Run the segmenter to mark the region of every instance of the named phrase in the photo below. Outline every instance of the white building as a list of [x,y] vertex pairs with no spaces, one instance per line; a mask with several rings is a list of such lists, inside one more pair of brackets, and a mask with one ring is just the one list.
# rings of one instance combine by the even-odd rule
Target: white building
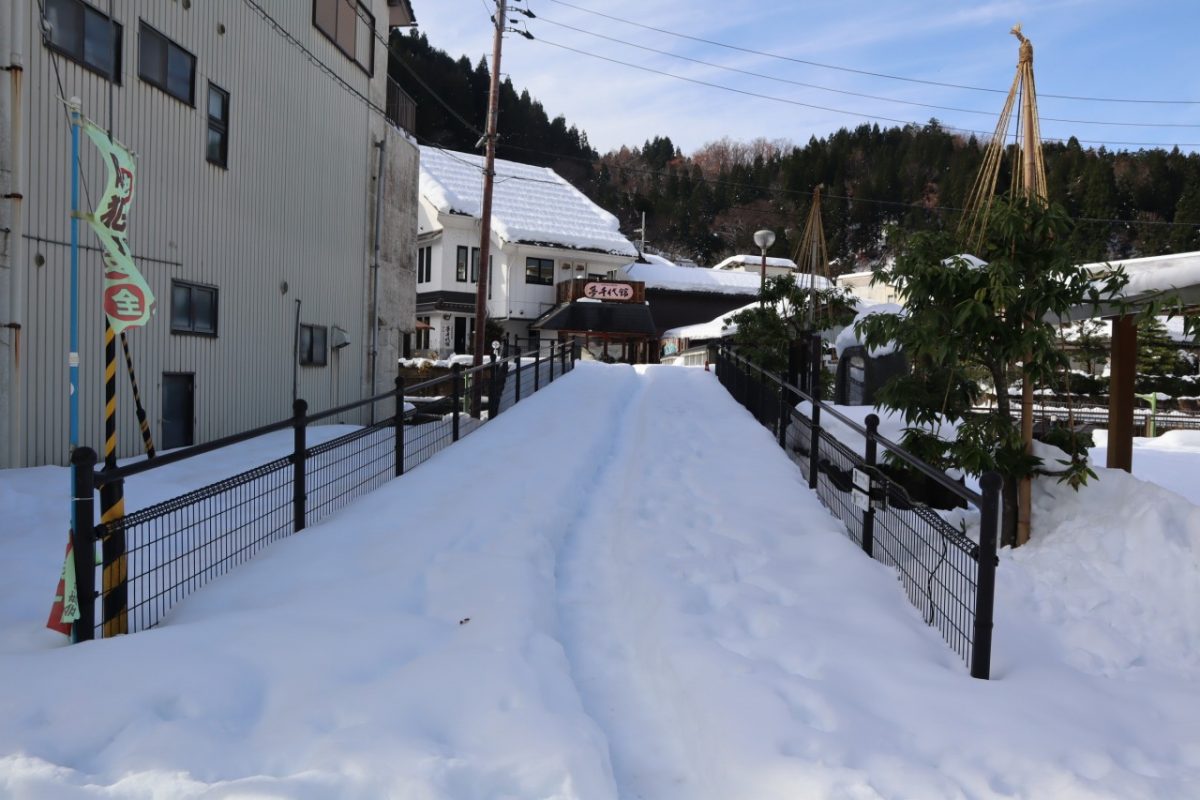
[[836,283],[850,291],[856,297],[869,304],[888,303],[895,303],[897,296],[895,287],[886,283],[873,283],[876,273],[870,270],[866,271],[841,274],[836,277]]
[[[618,219],[599,207],[552,170],[497,159],[493,201],[490,247],[488,317],[501,326],[504,336],[528,346],[530,323],[555,305],[555,285],[575,277],[604,277],[637,256],[635,248],[619,231]],[[481,227],[483,157],[422,146],[421,151],[417,286],[417,315],[419,327],[414,355],[431,351],[439,356],[468,353],[472,346]]]
[[[129,330],[128,340],[154,438],[161,449],[209,440],[290,416],[294,392],[317,411],[390,386],[402,336],[414,327],[417,148],[388,118],[412,120],[411,100],[388,82],[386,40],[390,28],[414,23],[408,0],[259,0],[255,2],[190,2],[186,0],[119,0],[111,20],[105,0],[0,0],[0,61],[9,78],[0,89],[0,232],[0,467],[65,462],[68,457],[68,330],[71,130],[62,98],[80,97],[83,112],[136,154],[136,187],[127,228],[134,259],[157,299],[157,314],[146,327]],[[80,443],[100,450],[104,409],[100,255],[91,229],[80,224]],[[142,450],[124,363],[118,363],[118,455],[131,456]],[[84,136],[81,146],[83,212],[99,199],[105,177],[97,150]]]
[[[748,255],[744,254],[731,256],[712,267],[713,270],[718,270],[738,272],[751,272],[755,274],[761,274],[763,259],[762,255]],[[766,273],[769,278],[795,272],[797,268],[796,264],[791,258],[775,257],[766,257]]]

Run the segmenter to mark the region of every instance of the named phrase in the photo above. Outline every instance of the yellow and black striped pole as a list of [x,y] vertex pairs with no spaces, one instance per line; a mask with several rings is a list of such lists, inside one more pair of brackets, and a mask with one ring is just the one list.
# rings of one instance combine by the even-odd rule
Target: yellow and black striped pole
[[[103,563],[102,577],[103,597],[103,612],[102,635],[106,638],[128,632],[127,563],[124,531],[118,528],[114,531],[105,531],[102,547]],[[106,316],[105,323],[105,418],[104,465],[106,470],[115,469],[117,433],[116,418],[116,334]],[[106,527],[124,516],[123,483],[119,480],[105,482],[101,491],[101,521]]]
[[152,438],[152,434],[146,413],[141,400],[139,388],[136,377],[126,334],[123,330],[120,334],[120,339],[128,374],[130,380],[136,415],[141,433],[145,451],[148,459],[154,459],[156,454]]

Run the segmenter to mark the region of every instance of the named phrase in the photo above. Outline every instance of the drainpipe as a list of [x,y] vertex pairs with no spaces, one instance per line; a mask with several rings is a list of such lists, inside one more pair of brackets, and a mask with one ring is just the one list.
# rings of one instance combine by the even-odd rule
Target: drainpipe
[[23,374],[20,349],[25,315],[24,301],[26,270],[26,246],[24,236],[24,202],[25,192],[23,103],[24,54],[22,50],[23,35],[27,32],[28,3],[17,0],[12,0],[9,9],[8,29],[0,45],[6,52],[0,54],[4,68],[8,71],[9,85],[0,123],[8,126],[10,141],[9,163],[10,173],[5,199],[9,201],[9,230],[7,234],[9,307],[4,325],[8,341],[8,412],[7,453],[0,454],[0,460],[10,467],[25,466]]
[[[375,396],[377,383],[378,327],[377,311],[378,307],[379,264],[382,202],[385,185],[386,131],[384,136],[376,145],[379,149],[378,168],[376,185],[375,222],[372,273],[372,281],[370,323],[371,327],[369,357],[370,388],[367,396]],[[375,406],[373,402],[370,406],[370,424],[375,425]]]

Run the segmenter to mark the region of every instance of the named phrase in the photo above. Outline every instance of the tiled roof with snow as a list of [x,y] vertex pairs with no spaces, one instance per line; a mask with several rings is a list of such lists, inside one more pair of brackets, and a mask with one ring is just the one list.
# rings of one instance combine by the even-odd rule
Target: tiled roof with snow
[[[501,241],[540,244],[636,257],[636,249],[620,232],[617,218],[596,205],[551,169],[496,159],[496,177],[493,195],[492,228]],[[420,191],[422,196],[442,213],[480,216],[482,203],[482,173],[484,161],[480,155],[452,152],[423,145],[420,149]]]
[[[632,263],[620,269],[627,279],[645,282],[646,288],[739,295],[758,295],[760,288],[760,275],[756,272],[744,272],[638,263]],[[815,285],[819,288],[829,288],[830,283],[821,276],[817,276]],[[807,275],[794,275],[798,285],[808,287]]]
[[[762,264],[762,256],[746,255],[733,255],[711,268],[717,270],[733,269],[740,266],[760,268]],[[781,267],[794,269],[798,266],[792,259],[779,257],[767,257],[766,264],[770,267]]]

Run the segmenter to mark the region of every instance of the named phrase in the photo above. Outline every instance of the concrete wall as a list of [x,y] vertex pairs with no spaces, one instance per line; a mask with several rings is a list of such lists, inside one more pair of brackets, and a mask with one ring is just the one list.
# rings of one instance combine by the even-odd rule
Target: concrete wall
[[[13,375],[13,336],[1,338],[9,406],[19,403],[0,435],[0,465],[64,463],[68,456],[67,393],[70,131],[59,96],[80,96],[85,114],[113,130],[138,156],[138,186],[130,217],[130,238],[136,262],[158,299],[158,313],[148,326],[128,335],[155,438],[161,436],[161,382],[167,371],[194,374],[196,442],[281,419],[290,413],[294,372],[300,394],[314,410],[360,398],[369,386],[369,318],[378,142],[388,135],[388,182],[380,261],[380,364],[376,383],[388,383],[394,372],[396,333],[412,328],[417,149],[407,138],[392,134],[380,111],[386,91],[386,49],[376,41],[373,76],[361,69],[312,26],[312,2],[264,2],[263,9],[300,44],[290,42],[247,4],[120,0],[115,17],[123,27],[121,80],[112,88],[113,117],[109,119],[110,82],[43,46],[36,4],[23,0],[0,0],[0,21],[27,14],[16,36],[27,64],[19,117],[12,114],[6,132],[18,132],[24,143],[16,156],[0,147],[0,182],[15,169],[25,172],[24,215],[8,238],[0,284],[22,322],[20,372]],[[81,442],[99,449],[102,434],[103,370],[100,260],[94,235],[82,224],[80,270]],[[196,105],[191,107],[138,78],[139,18],[196,56]],[[218,333],[215,337],[173,334],[170,329],[171,280],[208,284],[219,289]],[[294,368],[293,349],[297,299],[302,322],[345,329],[351,345],[328,356],[328,366]],[[230,92],[229,169],[207,164],[205,100],[209,80]],[[140,452],[128,380],[122,364],[118,381],[119,455]],[[85,185],[84,206],[98,199],[104,178],[96,149],[84,139],[81,161]],[[378,25],[388,18],[387,0],[371,0]],[[12,221],[17,203],[6,201],[3,213]],[[13,293],[11,275],[25,275]]]

